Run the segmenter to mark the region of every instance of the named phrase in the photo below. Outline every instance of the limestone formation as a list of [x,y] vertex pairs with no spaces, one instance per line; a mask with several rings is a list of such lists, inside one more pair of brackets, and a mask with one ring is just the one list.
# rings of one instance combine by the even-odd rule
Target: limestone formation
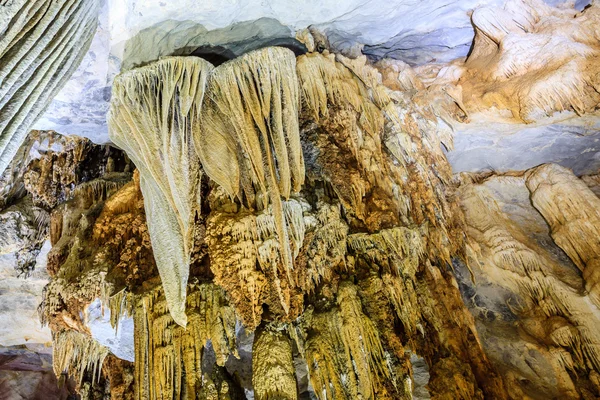
[[96,29],[100,1],[96,0],[17,0],[3,2],[0,6],[1,35],[0,33],[0,173],[2,174],[24,140],[33,123],[41,116],[53,98],[66,83],[81,61],[88,49]]
[[199,162],[192,146],[192,139],[200,133],[200,113],[208,75],[213,65],[198,58],[170,58],[146,67],[126,73],[117,78],[114,87],[110,118],[112,140],[128,153],[140,172],[140,182],[146,205],[146,211],[150,216],[148,226],[158,267],[161,274],[170,311],[177,323],[186,326],[185,298],[194,229],[194,221],[199,205],[198,187],[200,178]]
[[[299,93],[293,52],[282,48],[268,48],[249,53],[216,69],[211,76],[207,91],[207,98],[203,108],[201,134],[195,137],[195,147],[206,173],[231,196],[237,197],[247,208],[261,210],[271,205],[275,226],[270,230],[276,234],[278,259],[270,261],[274,265],[282,263],[286,278],[290,282],[294,259],[302,242],[301,236],[294,238],[286,226],[295,222],[283,220],[291,213],[283,208],[282,197],[286,199],[300,190],[304,181],[304,163],[301,149],[298,124]],[[296,254],[292,255],[289,241],[295,242]],[[300,226],[296,226],[296,231],[304,229]]]
[[292,358],[292,341],[284,331],[278,331],[267,329],[256,332],[252,351],[253,355],[252,366],[253,384],[256,399],[288,399],[293,400],[298,399],[298,393],[294,365]]
[[[469,182],[471,178],[460,189],[469,235],[475,242],[477,262],[476,275],[481,282],[472,300],[486,330],[495,325],[506,336],[513,336],[511,348],[530,348],[531,355],[539,360],[537,364],[529,366],[517,355],[505,356],[506,364],[500,369],[508,382],[513,382],[508,391],[512,398],[527,396],[535,398],[549,397],[580,398],[597,392],[595,377],[598,372],[598,342],[596,332],[600,329],[596,295],[593,284],[589,279],[593,274],[593,253],[585,259],[592,261],[587,267],[578,254],[568,243],[577,243],[581,246],[595,243],[596,233],[576,228],[578,239],[573,240],[568,228],[559,229],[561,221],[573,221],[573,226],[586,226],[584,219],[576,217],[577,213],[592,210],[585,203],[598,200],[589,189],[569,171],[555,165],[544,165],[521,174],[485,177],[482,181]],[[482,342],[497,356],[509,352],[511,347],[499,348],[486,338],[499,335],[489,332]],[[502,286],[504,292],[494,292],[489,289],[490,285]],[[583,268],[592,268],[581,276],[574,265]],[[537,373],[546,377],[541,380],[532,379]],[[508,303],[500,307],[494,303],[499,301]],[[523,379],[529,380],[530,384],[523,384]],[[575,202],[579,207],[570,207]]]
[[511,110],[513,118],[529,123],[559,111],[572,110],[581,115],[593,111],[600,99],[597,92],[599,85],[596,59],[600,50],[597,44],[598,34],[595,27],[600,17],[598,5],[593,5],[580,12],[566,8],[558,9],[550,6],[539,0],[509,0],[503,8],[495,6],[484,6],[476,9],[471,17],[475,30],[475,37],[472,50],[464,64],[456,63],[442,70],[438,76],[439,80],[453,81],[459,76],[457,83],[461,85],[464,92],[466,107],[474,111],[491,108]]
[[83,376],[86,371],[91,372],[92,380],[96,380],[100,375],[100,371],[104,360],[108,354],[108,349],[102,346],[86,335],[75,331],[62,331],[56,333],[53,342],[53,358],[54,372],[58,376],[67,371],[73,376],[77,378],[80,385],[83,381]]
[[566,253],[582,272],[586,291],[594,301],[596,305],[600,307],[600,265],[598,243],[594,240],[581,240],[581,238],[593,238],[598,237],[600,226],[600,199],[591,192],[583,182],[575,177],[569,170],[556,165],[549,164],[536,169],[527,179],[527,185],[532,194],[531,198],[534,206],[542,215],[550,226],[552,238],[561,249]]
[[[103,86],[102,101],[111,103],[108,123],[112,143],[100,146],[78,137],[34,130],[0,177],[0,389],[21,390],[35,398],[40,393],[5,380],[30,378],[33,385],[50,382],[40,375],[52,371],[64,388],[60,395],[77,395],[84,400],[403,399],[600,399],[600,210],[598,162],[598,6],[566,3],[554,7],[539,0],[489,2],[460,18],[475,28],[472,49],[437,49],[455,41],[437,28],[444,23],[430,18],[461,9],[471,2],[412,5],[420,19],[369,44],[356,41],[373,33],[373,24],[390,31],[381,10],[367,10],[362,3],[341,13],[347,2],[336,3],[337,20],[306,27],[307,21],[322,21],[323,5],[294,32],[287,22],[252,18],[265,15],[303,15],[304,5],[256,4],[250,0],[234,8],[250,22],[211,31],[240,19],[237,13],[224,24],[221,14],[232,5],[196,4],[185,23],[176,4],[126,1],[104,3],[95,42],[112,47],[104,53],[89,53],[75,77],[74,91],[88,76],[107,75],[91,84],[77,121],[91,129],[104,118],[105,109],[88,109]],[[15,43],[0,59],[31,62],[0,69],[0,90],[12,99],[42,90],[39,72],[57,86],[79,53],[71,38],[89,38],[77,30],[92,29],[94,1],[0,1],[0,20],[10,14],[0,42]],[[42,104],[4,102],[17,119]],[[39,366],[31,352],[45,353],[39,344],[51,341],[53,360]],[[41,23],[56,36],[27,41]],[[407,2],[375,3],[397,16]],[[61,91],[51,110],[74,109]],[[467,56],[450,62],[414,51]],[[429,31],[409,31],[417,23],[432,24]],[[18,131],[25,119],[5,122]],[[74,127],[57,114],[55,124]],[[44,328],[31,318],[36,308]],[[26,332],[5,327],[7,319]],[[43,53],[64,45],[64,52]],[[355,27],[358,12],[365,22]]]
[[211,342],[216,355],[216,363],[222,367],[230,354],[236,355],[235,336],[235,317],[234,310],[226,304],[223,291],[212,284],[191,285],[188,293],[186,305],[190,324],[187,329],[176,324],[169,314],[162,288],[158,288],[138,298],[132,300],[135,314],[136,386],[136,395],[138,399],[195,399],[195,393],[206,383],[206,371],[203,371],[203,356],[207,342]]

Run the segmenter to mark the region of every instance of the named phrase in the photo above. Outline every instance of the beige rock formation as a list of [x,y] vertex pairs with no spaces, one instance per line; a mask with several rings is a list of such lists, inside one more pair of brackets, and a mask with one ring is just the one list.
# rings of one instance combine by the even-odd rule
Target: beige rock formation
[[554,8],[539,0],[508,0],[504,7],[483,6],[474,10],[471,19],[476,31],[472,49],[465,62],[456,61],[440,70],[436,82],[452,82],[461,86],[466,107],[471,112],[493,108],[510,111],[516,120],[530,123],[560,111],[573,111],[581,115],[595,110],[600,100],[597,61],[599,53],[597,25],[600,15],[600,8],[594,4],[580,12],[567,8]]
[[[475,275],[479,282],[475,287],[481,305],[473,305],[477,313],[495,313],[494,298],[504,299],[510,310],[506,315],[493,318],[480,314],[481,324],[498,331],[484,334],[483,344],[496,357],[506,357],[501,370],[507,382],[513,382],[509,394],[513,397],[545,398],[549,397],[584,398],[597,391],[598,358],[599,344],[596,333],[600,327],[600,317],[595,290],[589,290],[588,276],[592,275],[584,269],[593,266],[593,253],[585,258],[590,264],[581,261],[578,254],[568,243],[576,243],[580,246],[593,245],[596,241],[595,231],[585,231],[586,220],[576,216],[581,212],[595,210],[585,205],[588,200],[597,201],[597,197],[584,184],[569,171],[556,165],[544,165],[527,172],[503,176],[469,177],[461,188],[461,199],[469,234],[476,250]],[[530,354],[519,355],[507,354],[517,348],[529,349]],[[510,344],[504,345],[494,344],[492,337],[501,337]],[[501,286],[507,293],[489,291],[489,286]],[[530,356],[539,360],[536,364],[526,363]],[[575,265],[583,269],[583,277],[578,271]],[[572,224],[560,229],[567,220]],[[534,376],[545,376],[541,380]]]

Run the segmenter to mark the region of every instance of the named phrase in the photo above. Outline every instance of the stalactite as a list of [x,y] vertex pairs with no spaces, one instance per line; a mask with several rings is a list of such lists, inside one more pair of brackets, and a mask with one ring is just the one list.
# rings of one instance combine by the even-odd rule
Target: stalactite
[[54,334],[53,343],[53,364],[54,372],[58,378],[63,373],[67,373],[78,380],[77,381],[80,386],[83,381],[83,377],[86,372],[91,373],[92,381],[99,380],[103,362],[109,352],[109,349],[99,344],[90,337],[77,331],[61,331]]
[[287,49],[272,47],[248,53],[216,69],[210,79],[207,98],[203,108],[203,127],[199,135],[195,136],[195,144],[204,168],[209,176],[226,190],[229,195],[239,197],[247,207],[262,209],[270,203],[277,204],[280,197],[289,198],[290,194],[299,190],[304,181],[304,166],[298,131],[299,94],[293,53]]
[[89,205],[105,201],[130,181],[129,177],[119,177],[122,178],[117,180],[101,179],[97,179],[78,185],[74,191],[74,196],[79,197],[84,203]]
[[[282,265],[288,284],[292,283],[291,273],[298,250],[290,248],[290,240],[295,241],[293,232],[288,232],[285,220],[285,213],[281,197],[288,199],[291,194],[299,191],[304,181],[304,163],[300,144],[298,122],[299,94],[293,53],[288,49],[272,47],[251,52],[217,68],[211,76],[207,91],[207,97],[202,114],[202,128],[199,135],[194,136],[196,149],[208,176],[224,188],[229,195],[238,197],[246,207],[261,210],[271,205],[275,224],[277,245],[270,247],[279,254],[277,264]],[[287,308],[287,302],[282,299],[282,304]]]
[[372,263],[382,264],[384,259],[390,258],[390,271],[398,276],[406,275],[413,278],[419,266],[421,260],[425,253],[425,248],[426,244],[423,237],[425,233],[418,229],[412,229],[400,227],[390,229],[381,231],[375,234],[367,234],[365,233],[353,234],[348,237],[348,244],[349,248],[370,258]]
[[134,319],[135,323],[136,395],[138,399],[161,400],[182,399],[195,399],[196,392],[203,385],[202,358],[206,343],[210,340],[216,355],[217,364],[223,366],[229,355],[237,356],[235,341],[235,314],[232,308],[227,305],[224,292],[214,284],[190,284],[187,296],[187,310],[189,322],[187,329],[177,325],[169,314],[163,290],[159,287],[143,295],[138,296],[134,311]]
[[304,103],[317,121],[322,117],[329,116],[328,104],[337,105],[351,105],[360,115],[360,124],[363,129],[372,136],[379,134],[383,128],[384,118],[378,106],[382,107],[389,102],[387,94],[376,86],[374,91],[370,93],[371,86],[361,80],[359,76],[344,65],[337,62],[334,54],[324,55],[317,53],[311,53],[298,58],[298,74],[302,91]]
[[292,341],[283,330],[279,331],[267,327],[259,330],[255,333],[254,342],[252,352],[253,356],[252,363],[252,371],[254,392],[256,400],[283,399],[295,400],[298,398],[297,387],[294,364],[292,356]]
[[110,312],[110,322],[112,327],[115,328],[115,332],[118,333],[119,327],[119,322],[125,317],[133,317],[135,304],[134,303],[134,297],[132,293],[128,292],[124,289],[111,296],[107,294],[112,291],[112,286],[105,284],[103,287],[103,292],[101,297],[103,305],[104,306],[108,305]]
[[156,260],[161,276],[171,314],[178,324],[185,326],[185,293],[188,276],[194,226],[194,219],[199,206],[200,165],[192,146],[192,138],[200,135],[200,115],[207,77],[213,68],[211,64],[199,58],[174,57],[165,59],[148,66],[122,74],[115,79],[109,119],[111,139],[128,153],[140,172],[140,182],[146,208],[148,226]]
[[0,13],[2,32],[0,44],[0,174],[3,172],[23,141],[31,126],[44,111],[78,66],[89,47],[97,25],[97,18],[101,2],[97,0],[17,0],[1,6]]
[[596,304],[600,308],[600,243],[596,240],[585,240],[600,237],[600,199],[580,180],[569,170],[555,164],[546,164],[535,169],[527,178],[527,185],[531,193],[531,199],[534,206],[542,215],[551,227],[552,237],[558,246],[562,248],[583,273],[586,289]]
[[317,203],[317,211],[315,216],[308,215],[305,224],[307,228],[305,243],[305,248],[300,254],[297,260],[296,278],[297,284],[304,293],[311,293],[319,285],[330,282],[337,270],[345,270],[345,257],[347,250],[347,242],[348,226],[342,218],[339,204]]
[[[211,268],[215,276],[215,282],[228,290],[241,318],[249,328],[257,327],[260,322],[264,297],[271,288],[267,286],[270,279],[284,315],[290,313],[294,300],[291,295],[296,283],[284,260],[278,233],[278,218],[272,205],[260,213],[242,212],[236,213],[212,212],[207,222],[207,242],[211,256]],[[286,245],[291,252],[291,257],[296,258],[303,245],[306,227],[303,213],[306,206],[296,199],[282,202],[283,215],[285,228],[289,234]]]
[[427,220],[434,226],[439,227],[447,237],[453,235],[449,230],[455,223],[452,208],[445,195],[445,185],[450,178],[450,169],[440,147],[442,140],[432,120],[431,113],[419,109],[409,103],[409,95],[393,91],[383,85],[381,74],[374,68],[366,64],[366,58],[351,60],[344,57],[314,53],[298,57],[297,66],[303,102],[303,118],[315,120],[316,124],[302,132],[305,146],[313,162],[308,173],[330,182],[344,207],[372,232],[400,225],[421,224]]

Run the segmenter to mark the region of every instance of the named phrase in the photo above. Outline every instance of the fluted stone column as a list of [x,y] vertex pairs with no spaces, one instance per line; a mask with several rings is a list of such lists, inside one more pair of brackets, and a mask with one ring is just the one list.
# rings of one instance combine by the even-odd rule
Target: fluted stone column
[[53,98],[66,83],[78,66],[88,50],[97,27],[97,17],[102,0],[0,0],[0,174],[2,173],[24,140],[31,126],[44,112]]

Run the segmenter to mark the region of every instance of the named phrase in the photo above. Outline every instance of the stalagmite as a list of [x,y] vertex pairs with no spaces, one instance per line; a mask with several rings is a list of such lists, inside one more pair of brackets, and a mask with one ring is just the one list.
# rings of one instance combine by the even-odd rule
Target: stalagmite
[[170,312],[177,323],[186,326],[185,306],[186,286],[189,273],[189,265],[194,229],[194,219],[199,206],[200,165],[192,144],[192,138],[200,134],[200,115],[207,77],[213,68],[211,64],[199,58],[175,58],[165,59],[151,65],[125,73],[115,79],[109,122],[111,139],[119,146],[126,151],[140,171],[140,180],[154,253],[161,276]]
[[30,128],[41,115],[78,66],[89,47],[96,29],[98,12],[101,4],[100,0],[16,0],[0,4],[0,25],[2,32],[0,36],[0,174],[3,172],[19,148]]
[[309,336],[306,342],[306,356],[312,384],[319,399],[357,399],[392,398],[380,384],[380,380],[389,379],[390,375],[379,336],[373,323],[363,312],[356,286],[348,282],[343,282],[339,289],[337,307],[328,312],[314,315]]
[[283,330],[278,332],[267,327],[266,329],[260,329],[256,332],[252,351],[253,355],[252,366],[253,383],[256,400],[282,399],[295,400],[298,398],[295,372],[292,356],[292,341]]
[[230,354],[237,356],[235,340],[235,311],[227,305],[223,291],[214,284],[190,284],[186,301],[189,324],[187,329],[175,324],[169,312],[162,288],[159,287],[137,298],[133,310],[135,321],[136,395],[139,400],[195,399],[198,388],[204,385],[205,379],[202,369],[202,362],[205,346],[209,340],[215,352],[217,365],[223,366]]

